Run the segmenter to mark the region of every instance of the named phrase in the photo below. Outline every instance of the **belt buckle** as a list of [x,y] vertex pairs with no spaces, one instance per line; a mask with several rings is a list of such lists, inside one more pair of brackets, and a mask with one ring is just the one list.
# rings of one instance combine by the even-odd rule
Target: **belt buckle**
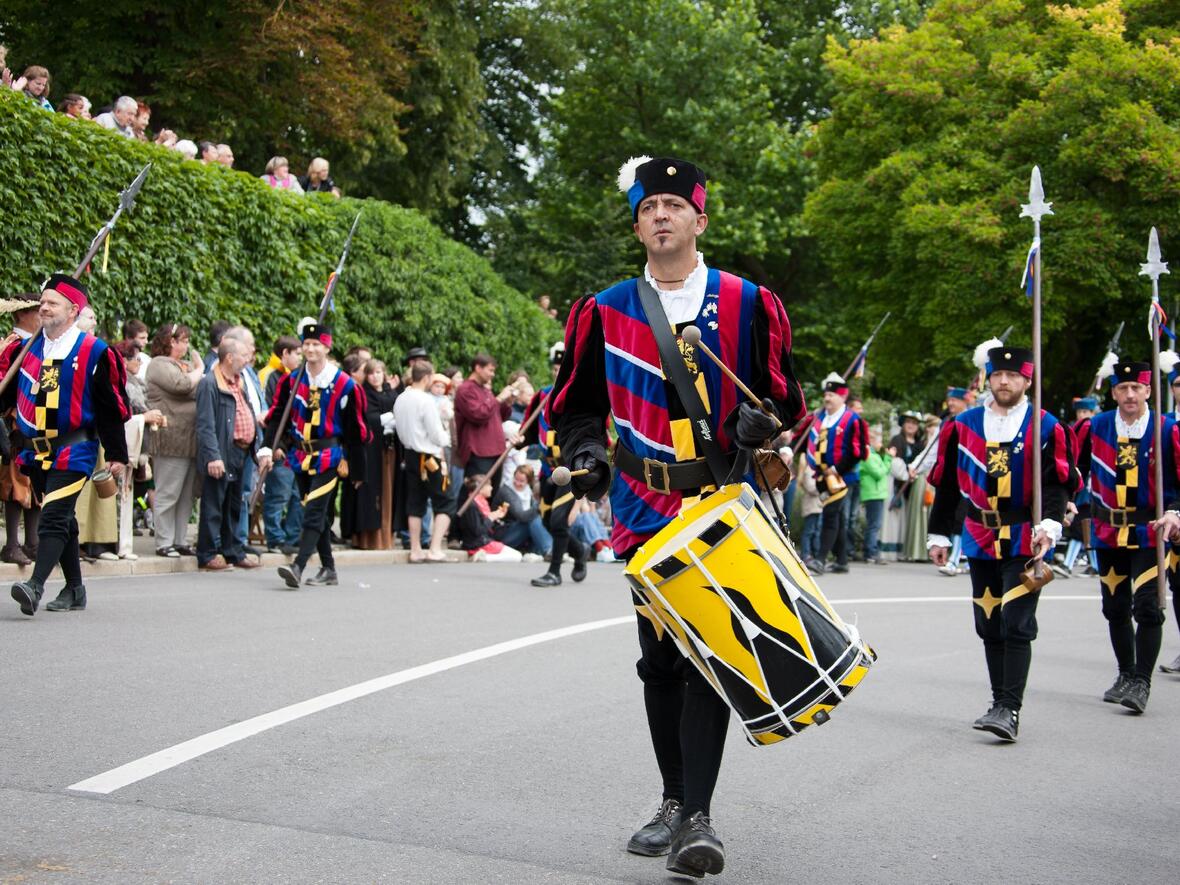
[[[668,464],[659,460],[648,458],[643,458],[643,473],[645,482],[649,490],[662,494],[669,494],[671,490]],[[662,482],[662,487],[655,485],[652,478],[653,470],[657,472]]]
[[981,509],[980,512],[981,521],[984,527],[993,531],[997,531],[1002,528],[1001,516],[999,510],[985,510]]
[[311,455],[315,453],[312,441],[304,439],[299,439],[299,448],[302,454],[307,455]]
[[37,455],[48,455],[52,453],[52,448],[50,439],[46,437],[34,437],[31,441],[33,449]]
[[1119,529],[1130,527],[1129,516],[1129,508],[1110,509],[1111,521],[1111,526]]

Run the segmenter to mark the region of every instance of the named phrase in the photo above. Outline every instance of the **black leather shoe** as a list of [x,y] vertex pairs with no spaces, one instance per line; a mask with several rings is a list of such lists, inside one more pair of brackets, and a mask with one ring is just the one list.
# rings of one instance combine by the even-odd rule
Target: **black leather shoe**
[[1120,672],[1111,688],[1106,691],[1103,696],[1103,702],[1118,704],[1122,702],[1130,686],[1131,678],[1129,673]]
[[584,581],[587,576],[587,569],[586,558],[575,559],[571,573],[571,579],[575,582],[579,582]]
[[85,585],[66,586],[59,594],[56,599],[48,603],[45,607],[45,611],[64,611],[85,610],[87,601]]
[[973,728],[979,730],[984,730],[984,723],[996,714],[999,704],[993,701],[987,712],[982,716],[976,719],[973,724]]
[[666,867],[668,871],[701,879],[707,874],[720,874],[724,868],[724,852],[722,843],[717,837],[710,820],[703,812],[697,812],[681,823],[671,844],[669,857]]
[[281,547],[282,554],[292,556],[299,552],[299,545],[289,544]]
[[635,854],[652,857],[668,855],[674,833],[681,823],[681,803],[675,799],[665,799],[656,813],[648,823],[634,833],[627,844],[627,850]]
[[277,570],[279,576],[284,580],[285,584],[288,589],[298,589],[302,581],[302,568],[294,563],[288,565],[280,566]]
[[815,558],[810,558],[803,562],[812,575],[823,575],[825,572],[825,565]]
[[980,719],[980,729],[986,731],[1007,742],[1013,742],[1017,740],[1019,713],[1001,705],[996,705],[993,710]]
[[831,573],[848,573],[850,568],[846,565],[837,563],[831,566],[828,570]]
[[562,584],[562,580],[561,576],[550,571],[546,571],[543,575],[530,581],[530,584],[535,587],[554,587]]
[[1180,656],[1179,656],[1170,664],[1160,664],[1159,668],[1161,672],[1172,674],[1180,673]]
[[31,580],[14,583],[11,588],[11,596],[20,606],[21,613],[31,617],[35,614],[44,590],[43,585]]
[[317,572],[315,576],[308,579],[303,583],[309,586],[325,586],[329,585],[333,586],[338,585],[338,577],[335,570],[322,567]]
[[1123,706],[1138,714],[1145,712],[1149,697],[1150,685],[1145,679],[1139,678],[1130,679],[1127,689],[1120,702]]

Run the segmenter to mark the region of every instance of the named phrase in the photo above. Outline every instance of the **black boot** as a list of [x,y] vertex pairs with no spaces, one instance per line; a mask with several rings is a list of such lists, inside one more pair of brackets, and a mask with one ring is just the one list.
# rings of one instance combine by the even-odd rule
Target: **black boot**
[[993,734],[1005,742],[1015,742],[1017,738],[1019,713],[1001,705],[996,705],[991,711],[979,720],[979,728]]
[[320,586],[329,585],[333,586],[338,585],[338,577],[334,568],[329,568],[321,567],[317,572],[315,576],[308,579],[305,583],[309,586]]
[[288,589],[299,589],[302,581],[302,567],[295,563],[291,563],[290,565],[280,566],[277,570],[279,576],[284,580],[285,584]]
[[1126,695],[1132,681],[1132,677],[1130,673],[1126,672],[1120,672],[1111,688],[1106,691],[1103,696],[1103,702],[1120,704]]
[[531,585],[535,587],[554,587],[562,584],[562,579],[559,573],[551,571],[546,571],[543,575],[530,581]]
[[985,724],[989,719],[995,715],[999,707],[999,704],[993,700],[987,712],[982,716],[976,719],[973,724],[973,728],[979,730],[985,730]]
[[672,872],[701,879],[706,874],[720,874],[724,868],[724,852],[722,843],[717,837],[710,820],[703,812],[697,812],[681,823],[672,842],[666,869]]
[[650,822],[634,833],[627,845],[627,850],[635,854],[654,857],[668,854],[674,832],[679,827],[681,820],[681,803],[675,799],[665,799]]
[[587,567],[586,552],[587,548],[583,545],[583,555],[574,559],[573,567],[571,573],[571,577],[574,582],[579,582],[584,581],[587,576]]
[[1150,692],[1150,683],[1144,678],[1134,678],[1129,681],[1127,689],[1120,701],[1121,705],[1130,709],[1139,715],[1145,712]]
[[46,611],[61,611],[82,610],[86,608],[87,599],[85,586],[80,584],[73,586],[67,585],[59,594],[57,598],[45,606]]
[[34,615],[44,592],[44,586],[33,578],[26,581],[14,583],[11,589],[11,596],[20,606],[21,612],[30,617]]

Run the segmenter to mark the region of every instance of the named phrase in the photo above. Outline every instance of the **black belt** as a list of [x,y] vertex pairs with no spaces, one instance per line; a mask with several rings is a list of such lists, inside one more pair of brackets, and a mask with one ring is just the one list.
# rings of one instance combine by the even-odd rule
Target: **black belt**
[[1031,508],[1027,507],[1004,510],[982,510],[973,504],[969,504],[967,510],[966,517],[980,523],[986,528],[993,531],[1005,526],[1009,526],[1022,523],[1030,522],[1032,518]]
[[304,454],[312,454],[333,447],[340,445],[340,439],[337,435],[309,441],[301,440],[295,440],[296,448]]
[[83,442],[98,439],[95,431],[91,428],[83,428],[60,436],[52,437],[36,437],[25,440],[24,449],[34,452],[38,455],[51,455],[55,452],[65,447]]
[[[646,484],[648,489],[665,495],[671,491],[692,489],[714,485],[716,481],[704,458],[686,462],[669,463],[636,455],[619,442],[615,447],[614,464],[620,471]],[[726,457],[732,466],[734,455],[727,453]]]
[[1092,500],[1091,505],[1092,517],[1108,524],[1116,528],[1124,528],[1148,524],[1154,517],[1153,511],[1146,509],[1138,509],[1134,507],[1110,509],[1097,500]]

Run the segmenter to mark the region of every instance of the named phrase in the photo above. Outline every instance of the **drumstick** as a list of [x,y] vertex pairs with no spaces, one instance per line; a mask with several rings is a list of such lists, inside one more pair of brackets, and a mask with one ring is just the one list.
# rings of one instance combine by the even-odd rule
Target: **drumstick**
[[732,370],[721,361],[701,339],[701,330],[694,325],[688,325],[681,333],[682,340],[690,346],[698,348],[717,365],[720,370],[745,394],[754,405],[774,420],[777,428],[782,429],[782,423],[772,409],[768,408]]
[[589,473],[589,469],[571,470],[564,466],[559,466],[553,470],[551,478],[554,483],[559,486],[568,486],[573,477],[585,475]]

